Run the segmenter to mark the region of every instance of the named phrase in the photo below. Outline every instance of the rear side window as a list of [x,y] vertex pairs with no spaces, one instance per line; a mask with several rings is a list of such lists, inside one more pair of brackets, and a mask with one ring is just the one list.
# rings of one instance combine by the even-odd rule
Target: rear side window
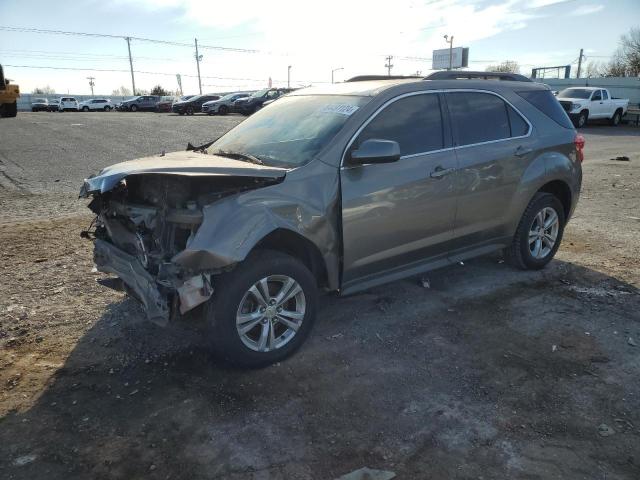
[[418,94],[399,99],[388,106],[375,117],[365,128],[358,137],[358,145],[368,139],[379,139],[392,140],[398,142],[402,156],[432,151],[442,149],[444,145],[443,136],[443,126],[438,95],[434,94]]
[[455,92],[447,94],[447,102],[454,126],[457,132],[458,145],[467,145],[502,139],[511,138],[511,130],[507,105],[502,99],[492,94],[473,92]]
[[522,116],[515,111],[512,107],[507,104],[507,109],[510,123],[511,131],[511,137],[515,137],[524,136],[528,133],[529,129],[528,123],[524,120]]
[[559,125],[565,128],[572,129],[574,128],[572,123],[557,99],[550,90],[529,90],[527,91],[515,92],[521,97]]

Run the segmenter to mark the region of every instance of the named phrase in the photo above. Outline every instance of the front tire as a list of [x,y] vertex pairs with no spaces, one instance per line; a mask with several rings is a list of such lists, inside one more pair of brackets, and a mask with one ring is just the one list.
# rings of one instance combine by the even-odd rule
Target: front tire
[[588,111],[582,111],[576,120],[575,125],[576,128],[582,128],[586,126],[588,121]]
[[511,244],[504,252],[506,260],[512,265],[523,270],[536,270],[544,268],[554,257],[561,243],[565,222],[564,207],[558,198],[551,193],[538,192],[530,202],[523,214]]
[[229,110],[227,106],[225,105],[221,105],[218,110],[218,114],[223,115],[227,115]]
[[187,115],[192,115],[194,114],[194,110],[193,107],[187,107],[186,112]]
[[214,281],[214,294],[207,304],[204,312],[210,332],[210,337],[215,353],[228,362],[247,367],[261,367],[280,361],[294,353],[307,338],[315,320],[318,291],[315,278],[302,262],[288,255],[275,251],[264,250],[253,254],[231,272],[219,275]]
[[135,105],[133,105],[130,107],[130,111],[132,112],[136,112],[138,109],[139,108]]

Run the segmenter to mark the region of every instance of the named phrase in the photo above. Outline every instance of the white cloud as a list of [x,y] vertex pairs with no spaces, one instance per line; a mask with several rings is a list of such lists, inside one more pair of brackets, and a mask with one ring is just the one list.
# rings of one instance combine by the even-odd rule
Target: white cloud
[[598,5],[595,4],[591,5],[582,5],[570,12],[570,15],[575,16],[582,16],[592,14],[600,11],[604,9],[604,5],[598,4]]
[[[480,4],[476,5],[466,0],[437,0],[430,2],[411,0],[378,1],[366,0],[324,0],[320,2],[306,3],[299,0],[285,0],[266,2],[255,0],[215,1],[201,0],[143,0],[143,4],[150,10],[171,9],[179,13],[182,23],[195,26],[201,31],[209,27],[218,31],[210,37],[215,37],[222,29],[226,31],[234,27],[259,33],[259,50],[278,53],[274,55],[257,55],[248,60],[256,70],[270,67],[279,72],[286,71],[286,64],[294,64],[293,73],[308,78],[327,77],[327,70],[337,66],[350,65],[345,75],[367,72],[383,72],[384,54],[430,58],[432,50],[447,47],[443,37],[444,33],[454,36],[454,46],[469,46],[472,42],[494,36],[504,31],[524,28],[527,21],[540,13],[531,10],[531,3],[520,0],[509,0],[492,5]],[[423,62],[413,65],[406,62],[403,66],[428,71],[431,62]],[[566,0],[535,0],[536,6],[542,6]],[[394,62],[398,67],[403,61],[397,57]],[[411,73],[395,68],[395,73]]]

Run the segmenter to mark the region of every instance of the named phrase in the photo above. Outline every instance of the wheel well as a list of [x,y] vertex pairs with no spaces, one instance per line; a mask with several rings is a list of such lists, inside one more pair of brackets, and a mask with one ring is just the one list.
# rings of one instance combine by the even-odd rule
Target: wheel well
[[278,229],[265,236],[253,249],[267,249],[279,251],[292,256],[303,262],[316,278],[319,287],[323,287],[328,285],[328,278],[325,263],[319,250],[312,242],[298,234],[289,230],[283,229]]
[[550,193],[557,197],[561,202],[564,208],[565,218],[568,218],[571,208],[571,191],[568,185],[564,182],[559,180],[555,180],[546,184],[537,191],[542,192]]
[[614,111],[614,115],[619,112],[621,115],[623,111],[623,108],[619,108],[621,107],[617,108],[615,112]]

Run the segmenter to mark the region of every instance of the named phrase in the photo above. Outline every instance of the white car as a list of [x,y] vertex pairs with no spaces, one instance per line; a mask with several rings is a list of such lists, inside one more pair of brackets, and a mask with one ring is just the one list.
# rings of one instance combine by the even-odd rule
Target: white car
[[576,127],[584,127],[589,119],[608,119],[611,125],[615,126],[619,124],[621,119],[627,111],[629,100],[616,98],[612,97],[607,89],[599,87],[573,87],[562,90],[558,93],[557,98],[560,103],[571,119]]
[[109,99],[90,99],[79,103],[79,110],[84,111],[110,111],[115,107]]
[[59,103],[59,112],[70,111],[79,111],[79,106],[78,102],[75,98],[71,97],[61,97]]

